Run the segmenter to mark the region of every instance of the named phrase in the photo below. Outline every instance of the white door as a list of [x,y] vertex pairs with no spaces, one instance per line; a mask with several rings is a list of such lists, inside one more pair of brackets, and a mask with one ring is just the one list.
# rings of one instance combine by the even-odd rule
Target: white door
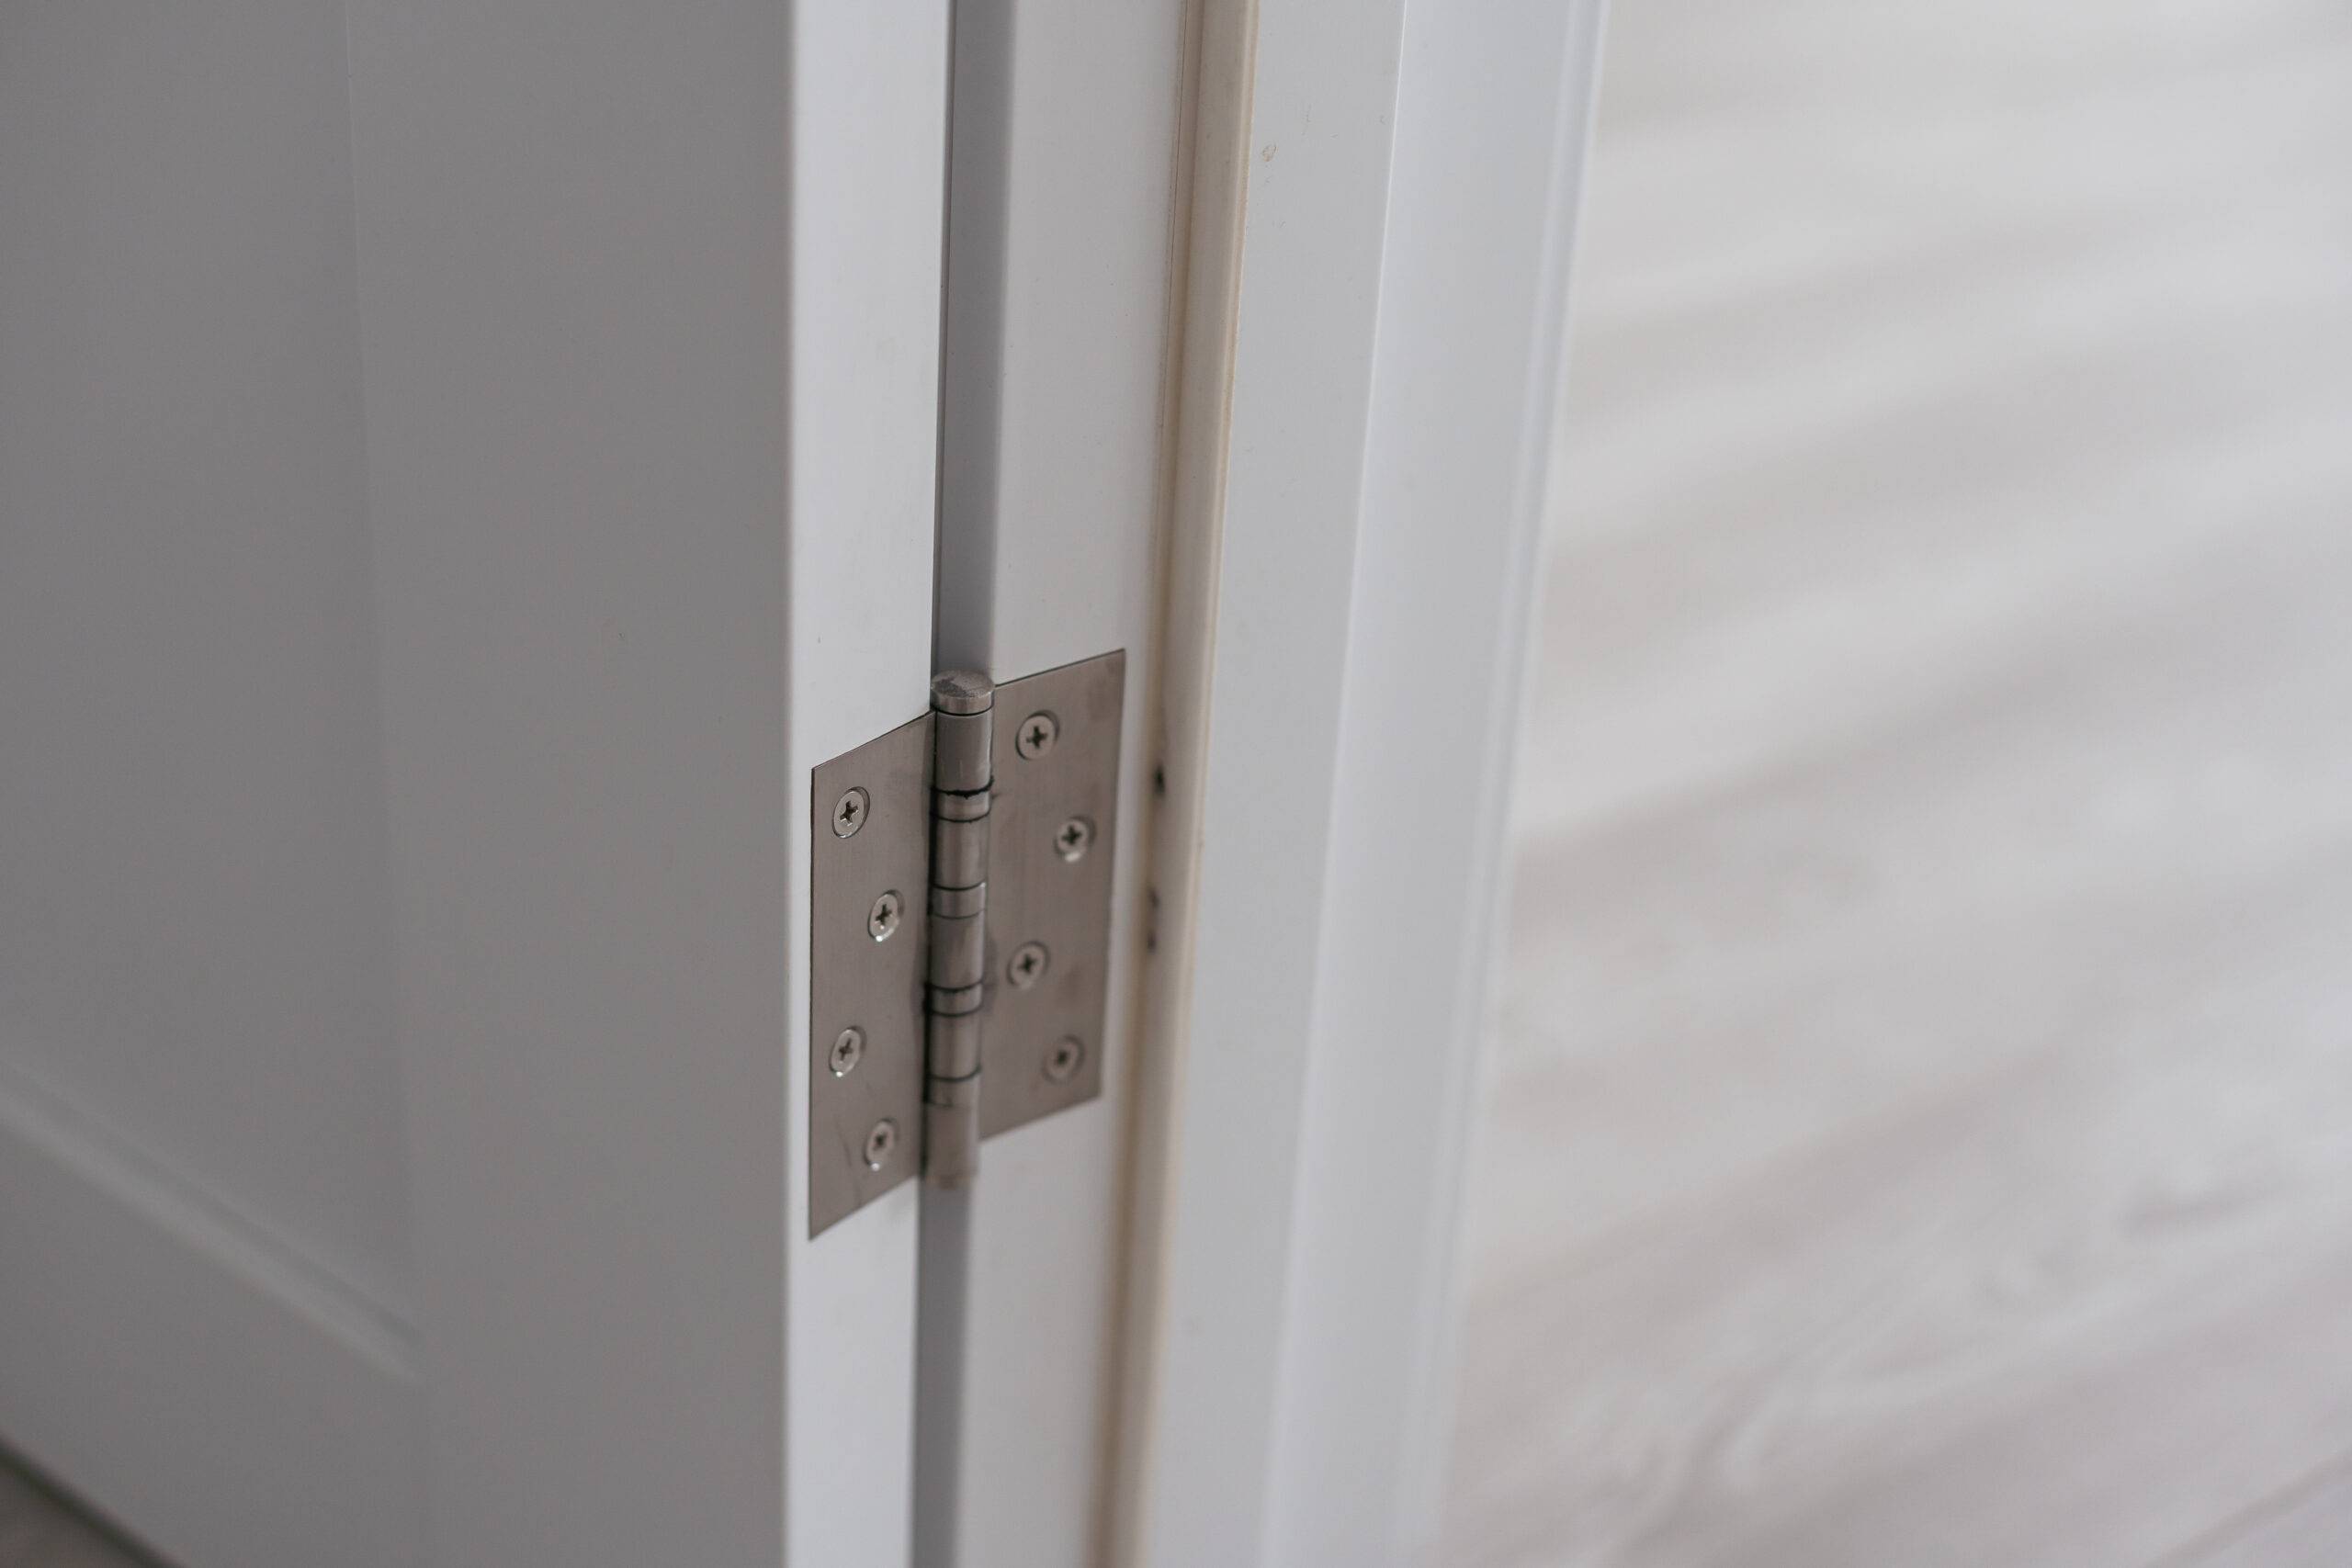
[[[1428,1531],[1445,1350],[1450,1192],[1469,1089],[1523,606],[1599,7],[1490,0],[1449,10],[1314,0],[636,6],[620,0],[287,0],[102,7],[29,0],[0,20],[0,1438],[185,1566],[758,1563],[938,1568],[1409,1561]],[[896,976],[932,919],[918,884],[883,943],[832,919],[833,876],[888,837],[831,831],[849,759],[923,715],[935,670],[1021,679],[1108,654],[1117,753],[1084,863],[1100,914],[1055,916],[1045,997],[1085,948],[1084,1023],[1041,1033],[1013,968],[1027,940],[1013,870],[1048,795],[1007,765],[993,818],[977,1176],[962,1190],[926,1185],[916,969],[886,998],[894,1022],[834,1056],[844,962]],[[926,800],[921,765],[899,759],[889,799]]]
[[813,766],[922,710],[930,682],[946,4],[644,6],[619,0],[277,0],[93,6],[28,0],[0,14],[0,1425],[11,1446],[186,1568],[905,1562],[910,1534],[917,1198],[909,1187],[812,1244],[804,1179],[808,784]]

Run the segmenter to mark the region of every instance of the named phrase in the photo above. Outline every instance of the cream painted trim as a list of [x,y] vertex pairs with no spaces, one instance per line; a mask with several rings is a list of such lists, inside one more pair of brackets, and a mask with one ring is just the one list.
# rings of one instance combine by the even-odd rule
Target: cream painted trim
[[1135,1045],[1136,1088],[1131,1103],[1127,1267],[1122,1288],[1122,1363],[1116,1387],[1115,1455],[1104,1561],[1122,1565],[1138,1562],[1148,1520],[1150,1442],[1155,1430],[1167,1234],[1163,1224],[1189,1022],[1195,892],[1201,852],[1209,711],[1239,300],[1258,0],[1196,0],[1189,17],[1175,205],[1183,220],[1174,231],[1167,396],[1170,410],[1160,527],[1161,600],[1149,698],[1155,736],[1153,807],[1148,829],[1151,919]]

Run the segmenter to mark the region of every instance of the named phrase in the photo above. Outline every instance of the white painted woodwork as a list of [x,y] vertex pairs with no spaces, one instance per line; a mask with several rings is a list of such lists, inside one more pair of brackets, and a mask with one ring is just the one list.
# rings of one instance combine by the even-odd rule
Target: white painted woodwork
[[363,451],[353,196],[342,8],[303,0],[178,6],[23,2],[0,16],[0,1436],[189,1564],[411,1564],[421,1560],[415,1290],[392,1004],[395,976]]
[[448,1562],[899,1562],[905,1551],[915,1203],[909,1189],[811,1244],[804,1215],[806,863],[809,768],[921,711],[927,691],[945,7],[854,9],[741,1],[672,12],[574,0],[353,0],[353,58],[369,462],[409,1106],[424,1305],[429,1474],[435,1546]]
[[1121,1547],[1130,1563],[1410,1562],[1432,1548],[1442,1455],[1431,1438],[1448,1359],[1454,1199],[1479,1026],[1521,639],[1562,341],[1566,269],[1598,39],[1599,6],[1500,3],[1445,11],[1268,1],[1259,6],[1222,483],[1190,526],[1216,526],[1203,749],[1170,762],[1170,791],[1198,791],[1198,868],[1187,919],[1193,958],[1164,1049],[1167,1134],[1145,1176],[1148,1289],[1138,1302]]
[[392,981],[362,458],[351,188],[340,12],[305,0],[268,0],[208,18],[194,8],[91,8],[30,0],[11,8],[0,48],[0,1075],[20,1075],[198,1183],[395,1314],[413,1298],[390,1006]]
[[1185,7],[1175,0],[1087,7],[1022,0],[1001,6],[965,6],[957,17],[944,370],[938,662],[985,668],[1008,680],[1123,647],[1129,654],[1113,916],[1104,1088],[1100,1099],[987,1142],[970,1194],[926,1194],[923,1484],[916,1501],[926,1568],[1085,1568],[1101,1562],[1110,1474],[1135,991],[1146,924],[1146,840],[1153,743],[1150,705],[1173,213]]
[[1445,1461],[1462,1181],[1488,1002],[1509,795],[1555,407],[1566,356],[1567,284],[1600,40],[1602,5],[1517,0],[1477,8],[1408,6],[1338,761],[1295,1209],[1267,1553],[1270,1562],[1419,1561],[1433,1551]]
[[803,1190],[808,769],[922,710],[929,670],[947,16],[944,3],[882,8],[365,0],[76,7],[34,1],[0,24],[0,1435],[187,1568],[794,1562],[900,1568],[908,1554],[917,1201],[910,1188],[810,1244]]

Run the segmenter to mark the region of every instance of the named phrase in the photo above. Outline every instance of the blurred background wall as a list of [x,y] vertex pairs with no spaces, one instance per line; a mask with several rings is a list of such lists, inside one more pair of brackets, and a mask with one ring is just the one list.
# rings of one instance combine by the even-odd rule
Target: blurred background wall
[[1537,666],[1519,789],[1517,889],[1489,1124],[1480,1142],[1449,1564],[1691,1566],[2352,1563],[2352,8],[2338,0],[1623,1],[1611,17]]

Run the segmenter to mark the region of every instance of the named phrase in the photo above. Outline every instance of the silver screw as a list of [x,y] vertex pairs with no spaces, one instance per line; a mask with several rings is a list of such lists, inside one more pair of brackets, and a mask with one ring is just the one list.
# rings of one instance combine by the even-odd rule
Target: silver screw
[[869,912],[868,931],[873,940],[878,942],[888,940],[899,928],[902,911],[902,903],[899,894],[895,891],[886,891],[876,899]]
[[1083,858],[1091,845],[1094,831],[1092,824],[1084,818],[1072,818],[1065,822],[1057,831],[1054,840],[1057,853],[1065,862],[1075,863]]
[[863,1151],[868,1169],[880,1170],[894,1150],[899,1136],[893,1121],[884,1120],[876,1122],[867,1134]]
[[1016,751],[1023,760],[1035,760],[1051,751],[1057,739],[1058,729],[1057,722],[1050,713],[1041,712],[1033,714],[1023,721],[1016,736]]
[[841,796],[832,813],[832,826],[837,837],[845,840],[855,835],[866,819],[870,806],[870,797],[863,788],[853,787]]
[[842,1030],[837,1036],[829,1054],[829,1064],[833,1076],[843,1078],[856,1067],[862,1056],[865,1042],[863,1032],[854,1026]]
[[1084,1060],[1085,1047],[1076,1037],[1065,1037],[1049,1047],[1045,1059],[1044,1073],[1048,1080],[1057,1084],[1067,1083],[1075,1077]]
[[1050,955],[1046,946],[1040,942],[1031,942],[1021,946],[1014,952],[1008,964],[1007,976],[1017,988],[1028,989],[1043,977],[1048,966]]

